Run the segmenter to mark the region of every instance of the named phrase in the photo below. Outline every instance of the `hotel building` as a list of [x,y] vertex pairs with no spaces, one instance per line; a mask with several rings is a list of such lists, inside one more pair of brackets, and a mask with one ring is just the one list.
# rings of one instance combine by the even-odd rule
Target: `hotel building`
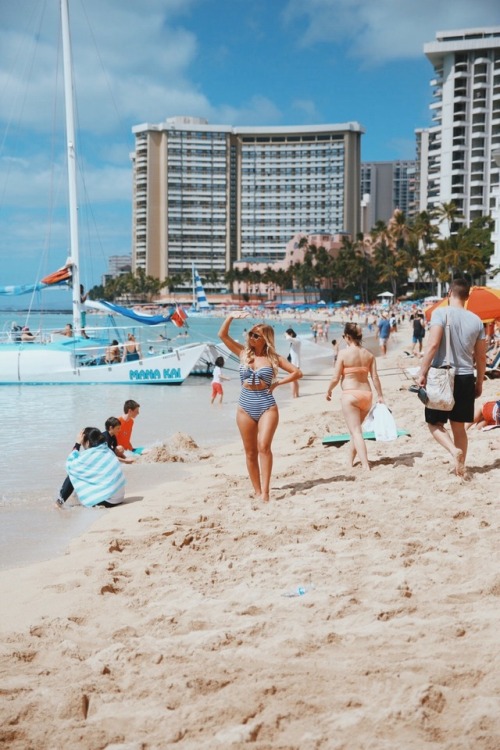
[[408,220],[413,218],[416,212],[415,178],[416,166],[415,160],[398,160],[396,161],[365,162],[361,163],[361,191],[363,211],[362,226],[362,231],[366,233],[370,232],[378,220],[388,222],[396,209],[402,210]]
[[319,232],[355,234],[360,231],[360,147],[363,128],[357,123],[295,127],[233,127],[225,125],[209,125],[203,118],[175,117],[157,125],[144,124],[133,127],[135,150],[131,157],[133,165],[133,267],[161,279],[190,271],[193,261],[202,276],[214,272],[220,276],[241,258],[264,258],[271,264],[283,258],[287,244],[296,233],[313,234]]
[[492,157],[492,152],[500,147],[500,27],[438,32],[435,41],[424,45],[424,52],[434,68],[434,76],[431,82],[433,89],[433,100],[430,106],[433,124],[427,131],[416,131],[421,157],[427,156],[427,183],[420,167],[419,183],[421,204],[426,200],[429,208],[453,201],[468,226],[473,219],[494,212],[495,194],[499,184],[499,168]]

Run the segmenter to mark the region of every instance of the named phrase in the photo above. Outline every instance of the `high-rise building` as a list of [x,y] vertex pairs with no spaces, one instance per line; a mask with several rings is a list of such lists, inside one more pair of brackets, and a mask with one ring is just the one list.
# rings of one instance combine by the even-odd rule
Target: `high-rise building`
[[467,226],[475,218],[490,214],[494,208],[494,192],[498,187],[500,170],[492,158],[492,152],[500,146],[500,27],[437,32],[436,41],[424,44],[424,51],[434,68],[434,78],[430,81],[433,88],[433,100],[430,106],[433,124],[428,130],[428,172],[427,199],[429,208],[445,203],[454,202]]
[[135,151],[132,155],[133,169],[133,267],[163,279],[190,270],[193,261],[201,275],[213,272],[221,275],[236,259],[253,257],[266,258],[272,263],[284,257],[286,246],[292,236],[300,232],[311,234],[319,232],[356,234],[360,229],[360,145],[363,128],[356,122],[342,124],[293,127],[233,127],[225,125],[210,125],[200,118],[175,117],[157,125],[143,124],[134,127]]
[[108,258],[108,272],[102,276],[102,283],[104,287],[108,281],[126,273],[130,273],[132,269],[132,256],[130,255],[113,255]]
[[409,220],[416,214],[415,191],[415,178],[416,164],[415,160],[398,160],[396,161],[365,162],[361,163],[361,193],[363,201],[363,232],[368,233],[378,221],[388,222],[396,209],[401,210]]
[[429,205],[428,192],[428,173],[429,151],[429,129],[425,128],[419,128],[415,130],[416,144],[416,160],[415,183],[415,194],[416,212],[419,213],[428,210]]

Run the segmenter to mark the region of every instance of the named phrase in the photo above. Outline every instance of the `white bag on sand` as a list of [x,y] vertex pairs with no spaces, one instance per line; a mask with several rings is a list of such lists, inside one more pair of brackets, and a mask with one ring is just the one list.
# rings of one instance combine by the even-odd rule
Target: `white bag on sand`
[[377,403],[373,410],[373,429],[375,433],[375,437],[376,441],[382,441],[387,442],[397,439],[398,436],[396,424],[391,412],[385,404]]

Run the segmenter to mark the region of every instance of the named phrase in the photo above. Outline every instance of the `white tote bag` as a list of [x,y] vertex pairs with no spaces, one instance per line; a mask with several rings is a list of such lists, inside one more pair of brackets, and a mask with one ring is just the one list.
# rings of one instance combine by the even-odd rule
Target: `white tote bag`
[[445,411],[450,411],[453,409],[455,402],[453,394],[454,388],[455,369],[450,365],[451,357],[450,334],[450,328],[447,310],[446,317],[445,333],[446,337],[446,353],[444,362],[442,367],[437,368],[431,366],[427,374],[425,389],[428,397],[427,408]]
[[378,441],[388,442],[397,439],[398,435],[396,424],[393,415],[385,404],[377,403],[373,410],[373,427],[375,434],[375,439]]

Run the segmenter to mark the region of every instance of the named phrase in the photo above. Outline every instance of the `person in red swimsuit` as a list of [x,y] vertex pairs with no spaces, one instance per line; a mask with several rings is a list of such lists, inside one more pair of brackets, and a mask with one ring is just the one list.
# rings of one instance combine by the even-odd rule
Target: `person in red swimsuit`
[[372,392],[368,379],[370,375],[380,403],[384,401],[380,380],[377,372],[376,359],[369,351],[362,346],[362,330],[359,325],[352,323],[346,323],[344,330],[343,338],[347,346],[339,352],[334,371],[333,377],[328,388],[326,399],[330,402],[333,390],[340,381],[342,390],[341,399],[342,412],[351,437],[349,445],[350,464],[353,465],[357,454],[362,466],[366,470],[370,470],[366,447],[362,432],[362,424],[371,408],[372,404]]
[[131,442],[131,437],[135,418],[139,415],[140,406],[135,400],[127,400],[124,405],[124,415],[118,418],[122,427],[116,435],[117,441],[117,447],[116,452],[118,456],[125,457],[125,451],[133,451],[134,449]]

